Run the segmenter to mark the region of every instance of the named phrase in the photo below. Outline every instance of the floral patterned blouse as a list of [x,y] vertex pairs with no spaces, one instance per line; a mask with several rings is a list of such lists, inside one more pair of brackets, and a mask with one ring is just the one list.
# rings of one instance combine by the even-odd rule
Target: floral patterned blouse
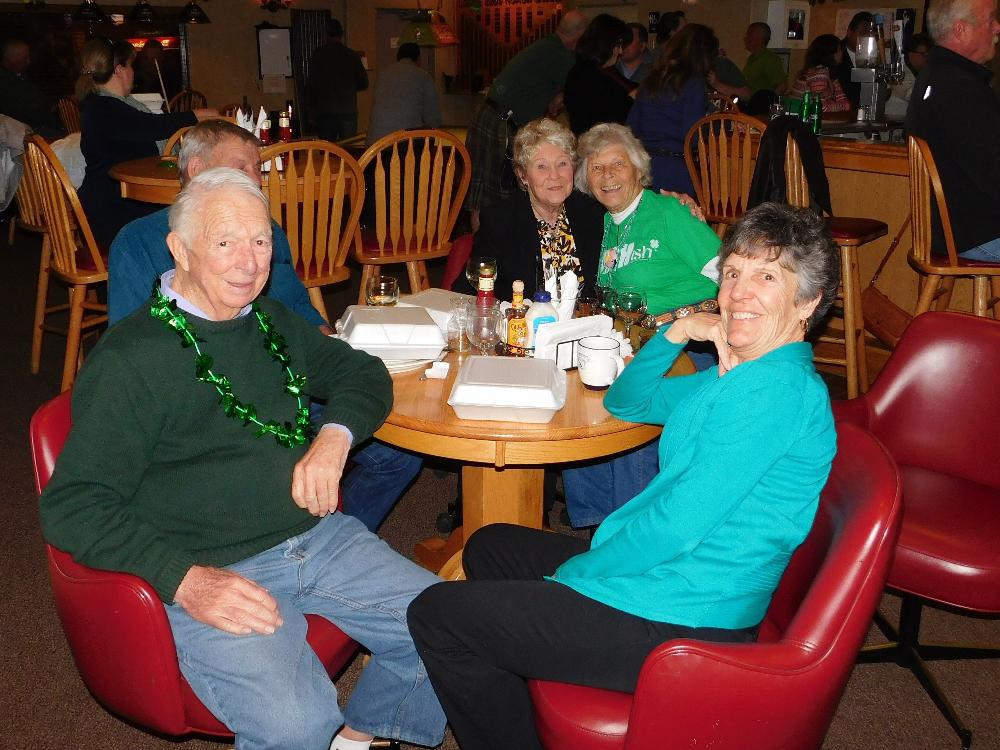
[[560,278],[568,269],[576,272],[581,288],[585,282],[582,265],[576,253],[576,245],[566,213],[565,207],[561,207],[554,226],[541,219],[537,219],[537,229],[540,246],[542,276],[537,287],[544,290],[546,281],[554,277]]

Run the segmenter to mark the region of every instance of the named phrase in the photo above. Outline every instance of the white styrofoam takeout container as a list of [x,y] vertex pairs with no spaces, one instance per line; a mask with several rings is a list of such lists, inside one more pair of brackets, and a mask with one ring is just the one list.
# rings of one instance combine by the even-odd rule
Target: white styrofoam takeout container
[[566,404],[566,373],[557,367],[553,361],[523,358],[471,356],[464,363],[457,376],[448,400],[460,419],[546,423]]
[[398,306],[416,306],[425,309],[437,325],[443,330],[447,330],[447,325],[451,310],[451,299],[456,298],[462,298],[471,302],[475,300],[475,295],[468,295],[437,288],[431,288],[409,295],[402,295],[399,300]]
[[444,335],[427,311],[420,307],[378,306],[367,306],[353,305],[348,307],[336,326],[339,336],[353,347],[386,360],[426,359],[431,361],[439,356],[445,345]]

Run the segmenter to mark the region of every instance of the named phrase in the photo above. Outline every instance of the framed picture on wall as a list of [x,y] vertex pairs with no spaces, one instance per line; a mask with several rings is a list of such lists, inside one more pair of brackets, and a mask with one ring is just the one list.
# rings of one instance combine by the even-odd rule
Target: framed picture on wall
[[772,31],[772,38],[769,46],[776,49],[803,49],[808,46],[809,35],[810,6],[808,0],[771,0],[768,4],[768,23]]

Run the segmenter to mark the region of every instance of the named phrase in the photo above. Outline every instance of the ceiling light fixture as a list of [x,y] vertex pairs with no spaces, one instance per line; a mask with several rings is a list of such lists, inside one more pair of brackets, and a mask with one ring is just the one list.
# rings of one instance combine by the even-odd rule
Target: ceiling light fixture
[[151,23],[154,19],[154,12],[152,7],[147,0],[139,0],[129,14],[129,20],[140,23]]
[[103,10],[92,0],[83,0],[72,14],[72,20],[77,21],[90,23],[107,22],[109,19]]
[[292,0],[258,0],[260,9],[274,13],[280,10],[288,9],[292,3]]
[[210,20],[206,13],[200,8],[194,0],[189,0],[182,10],[180,17],[181,22],[187,24],[209,24]]

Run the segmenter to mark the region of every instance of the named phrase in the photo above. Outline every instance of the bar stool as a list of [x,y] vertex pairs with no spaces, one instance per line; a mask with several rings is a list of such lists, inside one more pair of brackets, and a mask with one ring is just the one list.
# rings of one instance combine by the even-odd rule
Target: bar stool
[[[1000,318],[1000,265],[964,259],[957,256],[949,213],[935,160],[926,141],[911,135],[908,142],[910,174],[910,199],[913,222],[913,243],[908,259],[911,266],[924,277],[914,314],[918,315],[929,310],[937,298],[939,311],[949,308],[955,278],[968,277],[973,279],[973,314],[985,318],[992,307],[994,318]],[[945,241],[946,254],[932,255],[932,217],[931,200],[932,194],[939,214]]]
[[[818,363],[844,367],[846,372],[848,399],[867,391],[869,383],[863,314],[861,300],[862,289],[859,268],[859,248],[889,233],[886,222],[866,218],[826,216],[827,228],[841,251],[841,283],[836,301],[842,313],[844,336],[821,334],[814,350],[814,360]],[[790,134],[786,139],[785,168],[787,201],[791,206],[810,208],[810,193],[797,142]]]

